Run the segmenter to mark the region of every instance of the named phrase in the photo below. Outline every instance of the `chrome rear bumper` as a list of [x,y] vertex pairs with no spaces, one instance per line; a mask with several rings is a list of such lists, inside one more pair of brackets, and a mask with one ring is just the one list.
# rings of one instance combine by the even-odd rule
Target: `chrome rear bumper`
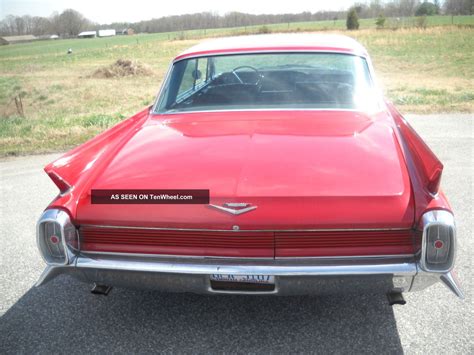
[[[93,282],[121,287],[144,288],[173,292],[261,294],[295,295],[308,294],[327,294],[343,292],[405,292],[421,290],[440,281],[459,297],[464,297],[453,272],[442,274],[424,272],[413,257],[324,258],[278,259],[245,259],[170,257],[94,254],[79,254],[67,265],[47,266],[37,283],[37,287],[44,284],[61,274],[68,274],[86,282]],[[227,291],[213,289],[210,279],[210,274],[263,275],[275,276],[275,288],[271,291],[247,291],[237,290]]]

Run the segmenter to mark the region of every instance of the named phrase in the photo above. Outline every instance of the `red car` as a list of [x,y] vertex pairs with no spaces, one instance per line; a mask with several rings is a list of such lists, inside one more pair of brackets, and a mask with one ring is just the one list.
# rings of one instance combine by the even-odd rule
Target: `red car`
[[439,187],[443,165],[392,104],[384,100],[376,84],[374,72],[366,49],[349,37],[331,35],[300,34],[296,35],[265,35],[216,39],[195,46],[175,58],[154,105],[127,119],[46,166],[45,170],[61,192],[43,213],[37,225],[38,247],[48,266],[38,282],[43,284],[60,274],[68,274],[95,284],[92,292],[107,294],[111,286],[140,287],[182,292],[292,295],[346,292],[382,292],[388,295],[390,303],[404,303],[402,292],[421,290],[440,281],[461,298],[462,292],[453,270],[456,247],[456,229],[450,205]]

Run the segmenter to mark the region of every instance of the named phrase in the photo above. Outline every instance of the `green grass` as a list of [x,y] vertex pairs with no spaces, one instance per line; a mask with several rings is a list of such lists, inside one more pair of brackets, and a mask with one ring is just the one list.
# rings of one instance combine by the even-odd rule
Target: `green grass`
[[[262,25],[236,28],[216,29],[91,39],[78,39],[34,42],[0,47],[0,156],[63,150],[78,144],[152,103],[171,59],[182,50],[198,42],[202,38],[227,35],[236,35],[260,32]],[[454,23],[467,26],[451,26],[451,17],[436,16],[427,18],[428,29],[402,28],[413,24],[415,19],[387,20],[387,27],[398,26],[397,30],[389,29],[375,30],[375,19],[361,20],[361,29],[357,31],[344,31],[345,20],[266,25],[271,32],[327,30],[352,36],[365,45],[371,55],[382,86],[388,96],[404,112],[434,112],[453,111],[474,112],[474,16],[459,16],[453,18]],[[154,75],[109,79],[92,78],[91,74],[98,68],[109,65],[120,58],[137,60],[152,68]],[[19,117],[14,97],[21,97],[26,117]],[[67,55],[68,48],[72,48],[73,54]]]

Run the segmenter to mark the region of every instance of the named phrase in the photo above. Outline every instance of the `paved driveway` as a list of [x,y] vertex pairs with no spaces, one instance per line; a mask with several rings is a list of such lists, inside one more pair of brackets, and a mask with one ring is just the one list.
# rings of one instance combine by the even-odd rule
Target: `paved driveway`
[[460,301],[440,284],[420,293],[406,294],[407,306],[389,307],[384,296],[377,295],[320,297],[281,297],[205,296],[186,294],[164,294],[156,292],[145,292],[115,288],[108,297],[94,296],[88,292],[89,286],[63,275],[41,288],[32,287],[44,267],[35,245],[35,223],[42,210],[55,195],[56,189],[40,168],[59,155],[34,156],[9,159],[0,162],[1,185],[0,206],[1,219],[0,250],[0,353],[115,352],[133,353],[154,352],[232,352],[245,353],[291,352],[350,353],[354,352],[427,353],[473,353],[473,280],[471,268],[474,244],[473,228],[473,117],[469,115],[444,115],[412,116],[408,118],[445,164],[443,185],[456,213],[459,231],[457,269],[466,294],[466,300]]

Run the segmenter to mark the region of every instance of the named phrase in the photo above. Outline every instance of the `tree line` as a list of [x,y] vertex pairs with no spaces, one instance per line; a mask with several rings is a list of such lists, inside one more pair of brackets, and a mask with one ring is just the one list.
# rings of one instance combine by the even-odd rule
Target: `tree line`
[[[304,12],[296,14],[269,14],[257,15],[237,12],[233,12],[222,15],[210,12],[162,17],[133,23],[127,22],[118,22],[110,24],[100,24],[94,23],[86,18],[80,13],[71,8],[60,13],[53,13],[50,17],[28,16],[30,15],[20,16],[7,15],[0,23],[0,35],[19,35],[32,34],[38,36],[55,34],[62,37],[73,37],[85,30],[96,30],[106,28],[112,28],[118,30],[132,27],[136,32],[146,32],[150,33],[180,31],[198,29],[235,27],[297,22],[345,19],[348,11],[334,11]],[[373,18],[381,16],[390,17],[402,17],[415,16],[417,10],[422,4],[422,0],[394,0],[388,1],[372,0],[368,2],[362,2],[356,3],[350,8],[356,11],[359,18]],[[430,2],[438,9],[440,13],[454,15],[472,15],[474,11],[474,0],[434,0]]]
[[60,14],[58,13],[53,13],[50,17],[30,16],[29,15],[19,16],[8,15],[0,23],[0,35],[8,36],[19,35],[25,35],[29,34],[37,36],[48,35],[57,35],[63,37],[73,37],[85,29],[97,27],[97,25],[83,16],[82,14],[75,10],[71,9],[67,9]]

